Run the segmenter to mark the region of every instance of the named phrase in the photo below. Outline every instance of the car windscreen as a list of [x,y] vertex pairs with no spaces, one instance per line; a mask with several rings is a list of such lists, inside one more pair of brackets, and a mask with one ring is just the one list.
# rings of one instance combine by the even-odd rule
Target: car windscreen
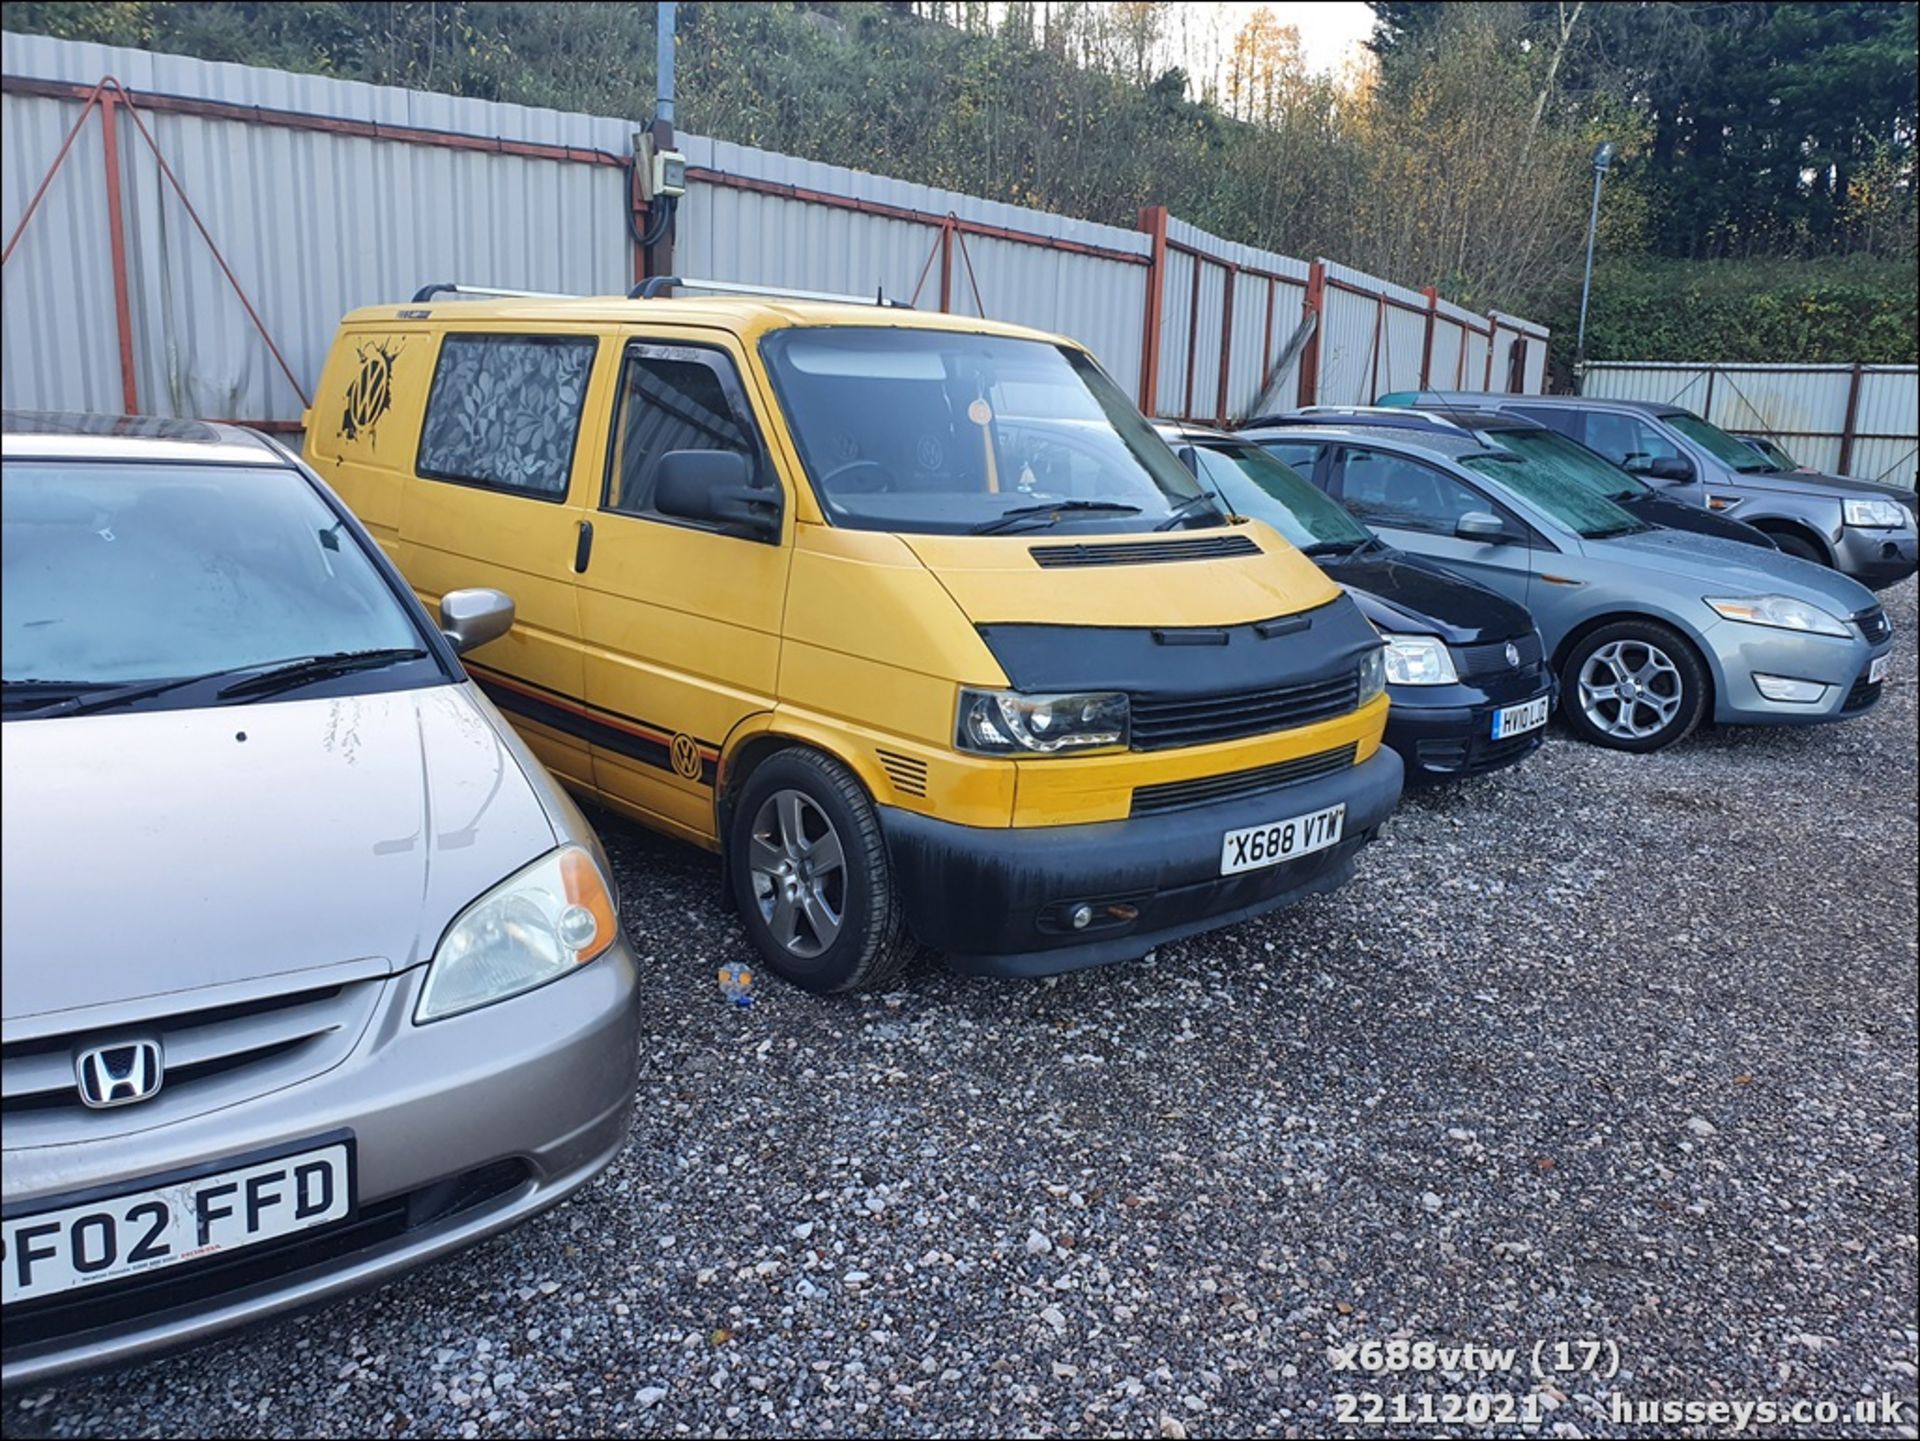
[[1204,477],[1240,513],[1265,521],[1303,551],[1322,554],[1355,550],[1373,539],[1372,533],[1336,502],[1263,447],[1249,443],[1202,441],[1193,444],[1194,459]]
[[390,656],[422,664],[419,684],[442,673],[418,626],[352,531],[303,475],[285,467],[8,460],[0,490],[0,532],[4,538],[0,614],[7,715],[13,716],[143,683],[200,679],[315,657]]
[[1777,465],[1713,424],[1690,414],[1670,414],[1660,417],[1670,426],[1736,472],[1747,473],[1771,472],[1780,469]]
[[773,332],[761,344],[807,475],[830,522],[838,526],[905,532],[966,533],[1059,527],[1118,532],[1219,524],[1225,517],[1121,391],[1083,353],[1041,341],[919,328],[796,327]]
[[1491,431],[1491,438],[1500,446],[1549,467],[1568,481],[1583,485],[1606,498],[1617,501],[1630,500],[1652,493],[1652,487],[1584,446],[1556,432],[1542,428]]
[[1463,456],[1459,463],[1468,469],[1493,480],[1585,539],[1597,539],[1652,529],[1616,503],[1579,481],[1572,480],[1550,463],[1510,450]]

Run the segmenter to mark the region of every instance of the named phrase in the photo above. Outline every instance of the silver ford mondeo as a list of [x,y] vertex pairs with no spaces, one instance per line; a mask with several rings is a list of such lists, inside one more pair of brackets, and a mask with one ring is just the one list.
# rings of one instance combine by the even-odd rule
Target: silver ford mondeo
[[449,592],[436,628],[361,526],[294,456],[260,435],[192,422],[7,415],[4,439],[4,693],[4,1251],[0,1256],[4,1380],[11,1384],[171,1346],[388,1277],[550,1207],[596,1174],[624,1142],[637,1070],[636,962],[621,934],[605,856],[583,817],[468,679],[457,654],[507,633],[514,607],[499,591]]

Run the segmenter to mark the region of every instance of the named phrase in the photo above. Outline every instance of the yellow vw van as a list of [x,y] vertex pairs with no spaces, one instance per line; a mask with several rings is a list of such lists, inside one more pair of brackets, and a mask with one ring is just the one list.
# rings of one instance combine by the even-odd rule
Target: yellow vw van
[[1380,638],[1346,595],[1266,525],[1232,516],[1202,488],[1088,354],[1071,341],[1007,325],[875,304],[683,293],[655,298],[475,297],[432,286],[411,304],[360,309],[343,320],[308,418],[306,458],[357,512],[425,600],[471,585],[505,590],[518,605],[514,628],[464,660],[556,776],[615,811],[719,854],[730,895],[768,967],[811,991],[880,985],[921,942],[970,972],[1033,976],[1140,956],[1159,943],[1237,921],[1341,884],[1398,799],[1401,763],[1381,742],[1387,709]]

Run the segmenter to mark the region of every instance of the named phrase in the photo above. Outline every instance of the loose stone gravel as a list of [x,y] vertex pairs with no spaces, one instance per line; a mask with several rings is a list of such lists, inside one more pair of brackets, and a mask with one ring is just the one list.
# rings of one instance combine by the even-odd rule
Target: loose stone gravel
[[[601,1180],[537,1222],[372,1293],[139,1368],[6,1395],[0,1418],[12,1435],[505,1436],[567,1434],[1321,1435],[1336,1430],[1336,1393],[1442,1398],[1477,1391],[1538,1395],[1541,1435],[1618,1435],[1611,1399],[1904,1400],[1905,1421],[1840,1434],[1916,1434],[1916,586],[1885,594],[1900,639],[1886,699],[1863,721],[1807,730],[1711,730],[1656,758],[1609,754],[1558,734],[1519,769],[1409,799],[1350,887],[1285,914],[1175,946],[1144,962],[1037,983],[962,979],[922,965],[885,996],[825,1001],[767,982],[748,1011],[723,1003],[715,969],[746,952],[706,857],[601,817],[645,970],[647,1036],[631,1146]],[[1394,1339],[1520,1348],[1512,1369],[1375,1376],[1333,1369],[1342,1347]],[[1618,1374],[1532,1377],[1532,1347],[1584,1337],[1617,1345]],[[1367,1434],[1468,1434],[1468,1427],[1412,1423]]]

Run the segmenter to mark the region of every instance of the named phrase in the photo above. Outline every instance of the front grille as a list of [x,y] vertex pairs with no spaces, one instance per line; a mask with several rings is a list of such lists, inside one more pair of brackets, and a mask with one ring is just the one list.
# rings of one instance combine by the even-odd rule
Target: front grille
[[1854,713],[1868,708],[1879,700],[1884,683],[1869,682],[1864,673],[1852,686],[1841,708],[1842,713]]
[[1357,746],[1351,743],[1333,750],[1267,766],[1136,788],[1132,793],[1131,816],[1139,817],[1265,793],[1352,767]]
[[1030,553],[1037,564],[1044,568],[1088,567],[1180,562],[1260,554],[1260,548],[1246,536],[1215,536],[1203,538],[1125,543],[1092,543],[1031,547]]
[[1851,617],[1853,622],[1867,641],[1877,644],[1889,638],[1892,633],[1891,624],[1883,609],[1876,605]]
[[916,797],[924,797],[926,793],[927,763],[923,760],[883,749],[877,749],[876,753],[895,790]]
[[1416,760],[1423,769],[1451,773],[1474,772],[1497,768],[1518,759],[1538,746],[1547,734],[1543,728],[1497,740],[1487,736],[1420,740],[1416,746]]
[[1351,670],[1342,675],[1318,681],[1259,690],[1174,697],[1131,695],[1131,745],[1136,751],[1209,744],[1269,733],[1352,712],[1358,705],[1358,670]]
[[[316,1075],[343,1060],[365,1030],[382,983],[377,977],[261,997],[244,1002],[165,1013],[130,1024],[52,1032],[7,1044],[0,1053],[0,1115],[4,1116],[9,1149],[101,1139],[175,1121]],[[163,1084],[150,1099],[102,1110],[88,1109],[80,1099],[74,1061],[81,1049],[135,1037],[158,1038],[163,1056]]]
[[4,1343],[9,1356],[20,1349],[77,1338],[102,1328],[133,1321],[151,1325],[172,1313],[188,1314],[247,1287],[263,1284],[292,1285],[307,1269],[340,1264],[425,1226],[441,1223],[519,1189],[532,1174],[523,1160],[502,1161],[369,1206],[333,1225],[90,1288],[8,1306]]
[[[1524,635],[1505,641],[1453,647],[1458,671],[1462,678],[1479,677],[1503,673],[1516,669],[1529,669],[1539,664],[1543,655],[1541,637],[1537,631],[1529,631]],[[1507,660],[1506,651],[1509,642],[1519,651],[1520,659],[1517,666]]]

